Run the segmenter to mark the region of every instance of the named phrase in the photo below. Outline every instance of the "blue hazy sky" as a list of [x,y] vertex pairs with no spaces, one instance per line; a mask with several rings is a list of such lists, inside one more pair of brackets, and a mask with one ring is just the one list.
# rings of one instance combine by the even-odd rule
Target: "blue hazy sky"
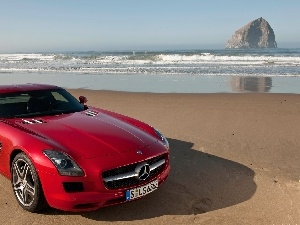
[[274,30],[279,48],[287,48],[300,47],[300,0],[294,0],[205,0],[93,0],[1,0],[0,13],[0,52],[30,52],[53,51],[96,51],[119,50],[163,50],[186,49],[222,49],[234,31],[251,21],[260,17],[265,18]]

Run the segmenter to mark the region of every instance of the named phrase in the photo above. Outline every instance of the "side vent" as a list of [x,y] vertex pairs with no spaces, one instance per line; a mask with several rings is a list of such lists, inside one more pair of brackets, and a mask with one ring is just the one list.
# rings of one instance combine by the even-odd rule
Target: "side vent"
[[46,123],[46,122],[40,119],[33,119],[27,120],[23,119],[21,123],[26,124],[37,124]]
[[2,149],[2,143],[0,141],[0,152]]
[[94,111],[86,111],[85,113],[86,115],[94,117],[95,116],[99,114],[98,112]]

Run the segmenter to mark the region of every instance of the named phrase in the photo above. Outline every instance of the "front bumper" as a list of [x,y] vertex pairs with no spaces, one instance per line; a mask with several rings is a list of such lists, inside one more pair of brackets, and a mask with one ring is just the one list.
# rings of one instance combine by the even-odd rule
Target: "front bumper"
[[[78,177],[62,176],[57,173],[55,175],[53,172],[47,171],[47,167],[40,168],[38,171],[45,197],[48,203],[51,207],[66,211],[85,211],[94,210],[103,207],[122,203],[126,201],[126,191],[130,189],[142,186],[156,179],[158,180],[159,187],[167,178],[170,170],[169,155],[168,150],[157,142],[146,150],[144,149],[142,155],[136,153],[136,151],[131,151],[121,155],[113,155],[102,158],[84,159],[79,163],[82,165],[87,165],[84,167],[85,177]],[[148,160],[163,154],[165,155],[165,163],[161,170],[153,176],[146,180],[139,183],[131,183],[131,185],[126,186],[116,186],[112,188],[107,187],[104,182],[102,176],[103,172],[126,165],[131,165],[144,162],[149,162]],[[74,189],[72,184],[81,184]],[[65,188],[67,183],[69,187]]]
[[[86,190],[79,192],[67,193],[62,184],[64,182],[70,182],[72,179],[72,182],[81,182],[83,178],[65,177],[60,176],[49,178],[49,174],[41,173],[40,177],[43,182],[43,188],[45,195],[47,201],[50,206],[54,208],[66,211],[86,211],[95,210],[107,206],[114,205],[127,202],[126,201],[125,191],[129,189],[115,190],[104,190],[98,191],[92,190],[94,186],[95,190],[97,185],[93,182],[82,182]],[[158,176],[147,181],[146,183],[148,183],[157,178],[159,186],[167,179],[170,169],[169,163],[164,170]],[[129,187],[132,188],[137,187],[140,185]]]

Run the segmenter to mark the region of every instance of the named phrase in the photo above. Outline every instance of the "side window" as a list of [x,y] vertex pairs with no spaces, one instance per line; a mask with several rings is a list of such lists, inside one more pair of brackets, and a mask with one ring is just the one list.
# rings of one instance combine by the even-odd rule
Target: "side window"
[[30,97],[27,93],[23,93],[21,94],[15,94],[7,95],[2,97],[1,95],[0,100],[0,104],[2,105],[7,104],[20,103],[24,103],[28,102],[28,101]]
[[27,103],[30,97],[27,93],[10,93],[8,94],[2,95],[0,98],[0,106],[1,104],[0,111],[0,117],[5,117],[3,118],[9,117],[13,117],[20,114],[26,114],[27,112]]

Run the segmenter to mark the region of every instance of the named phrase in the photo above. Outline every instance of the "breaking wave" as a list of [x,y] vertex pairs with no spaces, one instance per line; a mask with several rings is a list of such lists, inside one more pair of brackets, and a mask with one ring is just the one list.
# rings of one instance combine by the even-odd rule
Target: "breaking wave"
[[10,54],[0,54],[0,72],[54,72],[58,73],[65,72],[71,73],[106,74],[160,74],[211,75],[234,75],[281,76],[300,76],[300,49],[269,49],[265,50],[214,50],[180,51],[145,52],[141,51],[137,52],[89,52],[55,53]]

